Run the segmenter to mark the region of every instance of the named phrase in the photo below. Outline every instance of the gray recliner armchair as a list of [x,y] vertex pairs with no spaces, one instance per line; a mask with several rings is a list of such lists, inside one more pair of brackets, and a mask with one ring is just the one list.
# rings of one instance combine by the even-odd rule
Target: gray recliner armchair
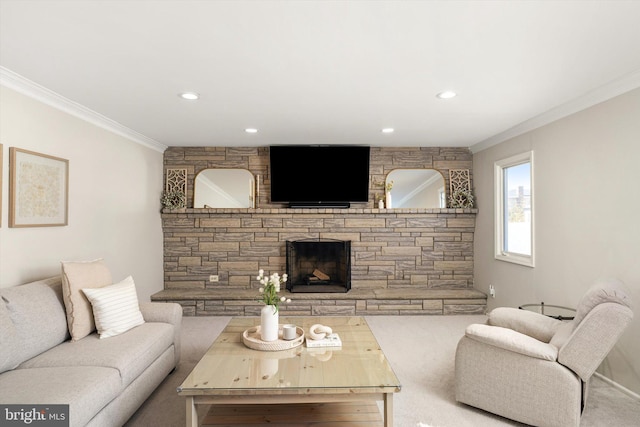
[[578,426],[587,396],[589,379],[615,344],[633,317],[630,299],[619,281],[611,280],[592,286],[577,306],[575,318],[570,321],[561,321],[535,312],[505,307],[497,308],[490,312],[487,324],[470,324],[458,344],[455,359],[455,393],[457,401],[524,423],[539,426]]

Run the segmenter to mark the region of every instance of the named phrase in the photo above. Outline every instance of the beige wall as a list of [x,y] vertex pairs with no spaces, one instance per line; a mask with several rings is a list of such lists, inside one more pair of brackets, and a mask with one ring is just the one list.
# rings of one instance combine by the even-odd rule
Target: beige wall
[[[640,310],[640,227],[638,223],[640,201],[638,160],[640,155],[640,88],[474,154],[474,182],[478,210],[475,239],[475,288],[488,293],[489,283],[496,287],[496,299],[488,299],[488,308],[544,302],[574,307],[587,288],[599,278],[616,277],[625,282],[635,303],[635,319],[598,371],[636,393],[640,393]],[[495,260],[493,256],[494,248],[493,166],[495,161],[529,150],[534,150],[535,222],[535,245],[536,267],[532,268]]]
[[[4,87],[0,87],[0,141],[4,150],[2,185],[2,226],[0,230],[0,287],[7,287],[59,274],[61,260],[88,260],[103,257],[112,272],[114,280],[120,280],[129,275],[133,276],[141,300],[148,301],[150,295],[163,289],[162,234],[159,199],[163,184],[162,153],[146,147]],[[9,147],[15,147],[69,159],[69,225],[62,227],[8,228]]]

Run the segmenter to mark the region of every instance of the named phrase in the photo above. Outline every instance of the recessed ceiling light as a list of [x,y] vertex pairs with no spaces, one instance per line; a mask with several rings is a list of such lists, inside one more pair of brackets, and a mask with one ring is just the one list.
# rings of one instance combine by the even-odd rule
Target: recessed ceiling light
[[245,132],[248,133],[254,134],[258,132],[258,129],[254,128],[247,128],[246,127]]
[[179,94],[180,97],[187,100],[195,100],[199,99],[199,94],[194,92],[185,92]]
[[441,99],[449,99],[454,97],[458,94],[456,92],[452,91],[448,90],[450,91],[444,91],[437,94],[436,96]]
[[389,134],[394,132],[394,128],[383,128],[382,131],[382,133]]

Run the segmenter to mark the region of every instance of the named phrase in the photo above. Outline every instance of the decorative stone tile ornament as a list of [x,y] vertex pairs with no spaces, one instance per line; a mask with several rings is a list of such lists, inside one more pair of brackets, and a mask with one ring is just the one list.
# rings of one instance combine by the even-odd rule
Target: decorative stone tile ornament
[[185,195],[187,191],[187,169],[166,169],[166,175],[165,192],[170,193],[176,191],[180,191]]
[[470,182],[470,176],[469,169],[449,169],[450,181],[450,194],[453,194],[460,190],[462,191],[469,192],[471,191]]
[[165,183],[165,194],[171,195],[172,194],[179,194],[182,199],[182,207],[187,205],[187,169],[167,169],[167,177]]
[[471,191],[470,176],[469,169],[452,169],[449,171],[450,177],[450,185],[449,208],[474,208],[474,198]]

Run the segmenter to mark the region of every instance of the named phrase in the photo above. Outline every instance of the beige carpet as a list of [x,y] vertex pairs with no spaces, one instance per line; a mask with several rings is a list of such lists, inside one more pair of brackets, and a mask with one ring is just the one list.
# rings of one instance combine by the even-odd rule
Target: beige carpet
[[[519,426],[520,424],[456,402],[454,398],[454,357],[456,345],[468,324],[484,322],[486,316],[367,316],[366,318],[402,385],[402,391],[394,396],[394,418],[396,427],[417,427],[421,425],[433,427]],[[185,425],[185,399],[177,395],[176,388],[184,379],[230,319],[229,317],[185,317],[183,321],[182,348],[182,360],[177,370],[167,377],[154,393],[127,423],[127,427],[176,427]],[[581,427],[598,427],[607,426],[628,427],[640,425],[640,402],[610,386],[601,380],[593,378],[589,398],[582,420]]]

